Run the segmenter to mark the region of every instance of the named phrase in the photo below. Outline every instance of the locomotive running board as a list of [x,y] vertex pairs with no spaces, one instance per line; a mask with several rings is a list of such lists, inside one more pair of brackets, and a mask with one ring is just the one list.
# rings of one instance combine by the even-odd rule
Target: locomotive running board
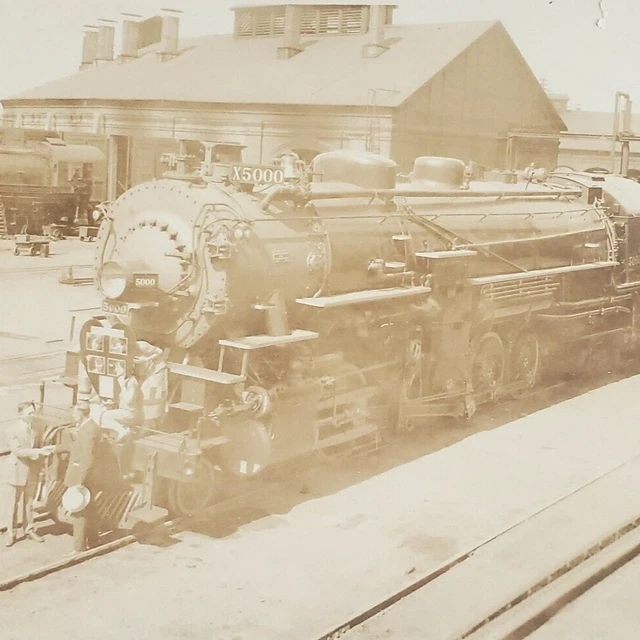
[[591,270],[613,268],[620,264],[617,262],[595,262],[592,263],[542,269],[490,276],[477,277],[469,280],[470,284],[475,285],[493,284],[493,283],[513,281],[551,275],[562,275],[568,273]]
[[250,350],[260,349],[273,346],[280,346],[318,338],[319,334],[316,332],[297,329],[290,332],[292,333],[277,336],[269,335],[252,335],[231,340],[225,339],[219,340],[219,344],[224,347],[228,347],[247,351]]
[[168,367],[170,372],[182,377],[192,378],[209,382],[226,385],[232,385],[244,382],[246,380],[246,376],[231,374],[219,371],[196,366],[177,363],[168,363]]
[[315,298],[304,298],[295,300],[299,304],[319,308],[332,308],[371,302],[381,302],[396,299],[415,296],[425,295],[431,292],[431,288],[424,286],[416,286],[414,287],[368,290],[360,291],[332,296],[327,296]]

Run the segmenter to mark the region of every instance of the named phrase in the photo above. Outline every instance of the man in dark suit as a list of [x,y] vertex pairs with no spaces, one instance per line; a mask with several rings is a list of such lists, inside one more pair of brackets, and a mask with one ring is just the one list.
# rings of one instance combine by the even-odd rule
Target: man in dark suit
[[22,501],[22,526],[26,536],[35,541],[42,542],[42,537],[37,534],[34,527],[33,504],[40,472],[42,470],[45,457],[53,453],[54,447],[42,447],[44,433],[41,426],[34,424],[35,406],[34,402],[23,402],[18,405],[19,419],[8,428],[7,438],[10,451],[8,483],[11,489],[10,493],[12,501],[11,508],[11,519],[7,527],[7,547],[13,546],[17,539],[18,513]]
[[88,505],[73,516],[74,552],[81,552],[96,545],[99,533],[94,504],[96,494],[99,488],[97,452],[102,433],[100,428],[90,417],[88,403],[78,403],[74,410],[74,418],[77,425],[70,451],[69,462],[64,481],[65,487],[72,487],[78,485],[86,487],[91,492],[91,498]]

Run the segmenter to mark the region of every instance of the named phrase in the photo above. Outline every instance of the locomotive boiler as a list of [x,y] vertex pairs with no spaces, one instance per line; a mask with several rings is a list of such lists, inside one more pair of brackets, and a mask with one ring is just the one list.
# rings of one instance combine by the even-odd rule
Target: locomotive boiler
[[59,225],[69,231],[74,219],[86,218],[90,204],[95,164],[105,160],[104,154],[98,148],[88,145],[66,144],[62,139],[48,138],[43,141],[34,141],[22,146],[0,146],[0,210],[3,214],[6,230],[9,235],[14,235],[24,230],[29,233],[41,234],[46,225]]
[[[633,215],[621,220],[603,206],[602,185],[471,183],[463,162],[447,158],[417,158],[410,182],[399,184],[394,162],[368,153],[334,152],[318,155],[310,173],[300,174],[292,161],[279,168],[233,166],[218,180],[209,164],[193,175],[179,174],[132,188],[113,203],[98,233],[95,262],[97,283],[104,299],[101,314],[83,325],[73,366],[79,399],[89,400],[98,421],[122,420],[130,435],[113,446],[117,477],[126,480],[127,509],[118,511],[119,524],[163,515],[163,491],[172,510],[192,514],[212,500],[219,477],[253,477],[271,464],[312,453],[325,457],[376,448],[384,431],[409,428],[428,418],[472,415],[479,404],[523,392],[538,382],[544,361],[580,364],[574,354],[601,354],[621,349],[636,338],[638,285],[628,267],[639,260],[640,247],[628,245],[624,257],[620,252],[620,229],[633,223]],[[133,391],[139,391],[139,406],[132,405]]]

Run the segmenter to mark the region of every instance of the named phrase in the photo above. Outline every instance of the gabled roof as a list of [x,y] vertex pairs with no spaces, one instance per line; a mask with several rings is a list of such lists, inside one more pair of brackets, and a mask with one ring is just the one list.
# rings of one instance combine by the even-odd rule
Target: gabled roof
[[213,35],[185,43],[179,56],[160,63],[153,52],[126,63],[116,62],[88,69],[67,77],[32,89],[3,101],[7,107],[13,101],[89,100],[154,101],[223,103],[354,106],[366,106],[370,88],[392,89],[379,95],[378,105],[393,107],[401,104],[483,35],[501,23],[479,22],[387,26],[385,36],[389,49],[377,58],[362,58],[362,46],[371,42],[371,34],[334,37],[302,38],[303,51],[289,60],[277,60],[277,47],[282,45],[282,38],[235,39],[232,35]]

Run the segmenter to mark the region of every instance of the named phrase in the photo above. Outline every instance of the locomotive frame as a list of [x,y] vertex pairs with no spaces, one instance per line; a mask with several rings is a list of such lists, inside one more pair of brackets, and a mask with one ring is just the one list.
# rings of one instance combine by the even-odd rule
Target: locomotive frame
[[[364,161],[355,160],[356,184],[309,184],[302,180],[274,186],[261,198],[227,179],[215,205],[205,204],[202,215],[220,215],[227,223],[213,225],[202,250],[201,270],[207,273],[207,289],[197,294],[184,277],[171,291],[174,308],[188,295],[198,297],[204,328],[192,343],[201,346],[209,328],[232,311],[226,296],[233,256],[260,225],[287,225],[292,235],[300,224],[311,225],[311,238],[301,259],[319,287],[316,294],[287,299],[279,289],[250,303],[251,330],[242,329],[238,335],[219,335],[204,347],[166,349],[169,378],[169,416],[152,428],[139,425],[133,440],[109,446],[115,486],[97,496],[99,510],[115,529],[164,518],[169,510],[184,514],[196,513],[212,500],[219,473],[242,477],[255,475],[268,465],[311,453],[327,458],[377,447],[387,425],[407,431],[423,420],[446,416],[471,417],[479,405],[531,390],[543,375],[543,367],[555,361],[575,368],[590,361],[602,367],[638,341],[640,324],[640,219],[605,199],[606,187],[591,176],[574,176],[573,182],[539,187],[469,188],[454,160],[443,166],[453,187],[432,181],[400,187],[389,183],[389,163],[365,156]],[[363,280],[373,286],[352,286],[337,292],[328,291],[332,268],[327,224],[350,224],[368,217],[393,225],[387,258],[371,255]],[[112,277],[126,280],[132,299],[106,298],[98,322],[108,330],[129,331],[136,313],[141,319],[136,327],[144,329],[146,315],[162,308],[158,275],[143,261]],[[176,176],[180,180],[134,188],[142,201],[152,189],[201,194],[212,183],[197,176]],[[509,236],[508,228],[526,229],[532,218],[549,220],[550,228],[567,218],[568,231]],[[461,215],[463,203],[471,203],[462,223],[481,230],[484,221],[503,234],[469,239],[450,222]],[[179,234],[160,216],[128,224],[129,232]],[[87,355],[81,350],[69,353],[67,384],[77,390],[78,361]],[[276,243],[270,257],[275,265],[295,264],[296,254]],[[349,156],[329,157],[323,176],[344,172]],[[62,488],[59,474],[48,482],[52,510],[58,508]],[[260,216],[227,218],[230,199],[236,208],[257,207]],[[114,221],[105,219],[98,240],[103,255]],[[191,264],[196,259],[179,247],[163,255]],[[436,247],[417,239],[420,232],[437,239]],[[52,429],[49,440],[61,439],[66,427]],[[532,254],[528,268],[520,259],[522,251]],[[214,283],[221,282],[223,295],[215,295]],[[537,264],[543,256],[550,264]]]

